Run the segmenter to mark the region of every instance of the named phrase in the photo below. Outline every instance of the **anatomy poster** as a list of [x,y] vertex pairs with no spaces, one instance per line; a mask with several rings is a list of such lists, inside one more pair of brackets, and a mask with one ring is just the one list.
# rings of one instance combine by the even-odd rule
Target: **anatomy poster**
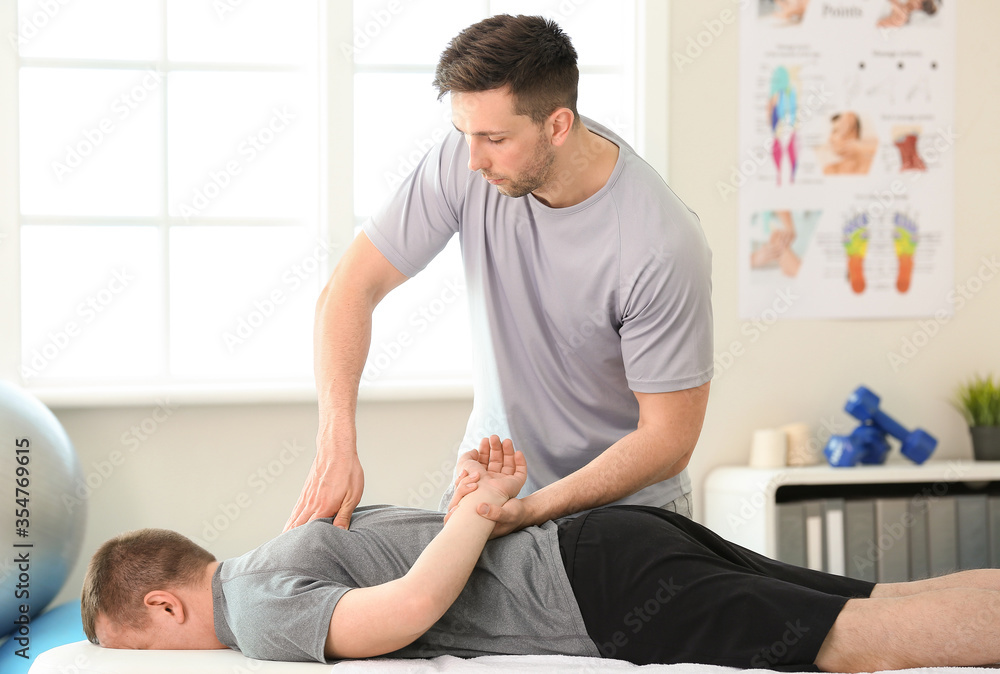
[[954,68],[956,0],[753,0],[741,3],[739,163],[718,188],[724,199],[739,195],[740,317],[858,318],[911,317],[950,313],[953,281]]

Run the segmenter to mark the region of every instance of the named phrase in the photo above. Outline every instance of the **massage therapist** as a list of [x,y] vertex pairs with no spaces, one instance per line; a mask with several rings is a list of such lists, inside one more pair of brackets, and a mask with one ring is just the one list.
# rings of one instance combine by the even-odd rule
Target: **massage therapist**
[[[510,438],[532,466],[520,497],[490,511],[495,536],[609,503],[648,504],[692,516],[691,485],[685,469],[701,431],[713,369],[711,254],[697,217],[618,135],[577,113],[578,58],[569,38],[554,22],[540,17],[496,15],[467,28],[451,41],[437,65],[434,83],[441,96],[449,93],[455,130],[429,151],[391,199],[369,221],[344,254],[317,302],[315,366],[319,403],[317,454],[286,530],[320,517],[335,517],[334,524],[346,529],[365,486],[357,451],[355,417],[359,384],[371,339],[372,311],[386,294],[425,267],[458,233],[469,297],[475,357],[474,405],[457,461],[492,434]],[[441,509],[448,511],[453,496],[451,488],[442,496]]]

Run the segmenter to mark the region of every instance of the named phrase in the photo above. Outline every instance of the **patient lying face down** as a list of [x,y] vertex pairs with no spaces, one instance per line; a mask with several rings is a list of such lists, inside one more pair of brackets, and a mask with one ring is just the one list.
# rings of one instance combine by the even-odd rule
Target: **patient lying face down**
[[81,605],[84,628],[89,641],[111,648],[140,649],[198,649],[227,648],[216,638],[212,617],[211,577],[219,564],[213,555],[182,535],[172,531],[157,529],[145,529],[124,534],[108,541],[95,553],[88,568]]
[[368,506],[357,510],[347,532],[322,519],[286,532],[245,555],[222,561],[178,533],[151,528],[123,534],[103,544],[90,562],[82,593],[83,625],[90,641],[112,649],[238,649],[251,658],[300,661],[379,656],[410,657],[546,654],[613,657],[638,664],[691,662],[747,668],[870,671],[926,666],[984,665],[1000,661],[1000,570],[969,571],[917,582],[877,585],[781,564],[729,543],[684,517],[647,506],[609,506],[488,541],[494,523],[480,515],[517,495],[528,471],[522,454],[494,435],[460,469],[462,502],[445,525],[439,512],[389,506]]

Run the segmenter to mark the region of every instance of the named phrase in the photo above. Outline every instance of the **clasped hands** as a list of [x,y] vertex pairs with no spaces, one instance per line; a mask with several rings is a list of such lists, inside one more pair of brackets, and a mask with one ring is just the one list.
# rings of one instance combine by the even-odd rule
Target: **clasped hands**
[[459,457],[454,493],[444,520],[446,523],[463,498],[476,491],[488,490],[501,496],[500,505],[486,502],[478,504],[477,514],[496,523],[490,538],[498,537],[532,524],[527,517],[528,513],[521,500],[516,498],[527,479],[527,465],[523,452],[515,451],[511,439],[501,440],[496,434],[482,440],[478,449],[473,449]]

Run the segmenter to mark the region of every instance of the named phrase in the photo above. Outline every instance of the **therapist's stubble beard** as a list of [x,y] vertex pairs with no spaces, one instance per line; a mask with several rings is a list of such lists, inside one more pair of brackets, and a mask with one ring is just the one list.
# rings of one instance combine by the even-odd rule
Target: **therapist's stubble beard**
[[540,135],[536,144],[530,161],[523,171],[515,177],[500,175],[491,175],[482,170],[481,173],[485,179],[504,179],[505,182],[495,186],[500,194],[514,198],[522,197],[543,187],[552,180],[554,173],[555,152],[542,135]]

